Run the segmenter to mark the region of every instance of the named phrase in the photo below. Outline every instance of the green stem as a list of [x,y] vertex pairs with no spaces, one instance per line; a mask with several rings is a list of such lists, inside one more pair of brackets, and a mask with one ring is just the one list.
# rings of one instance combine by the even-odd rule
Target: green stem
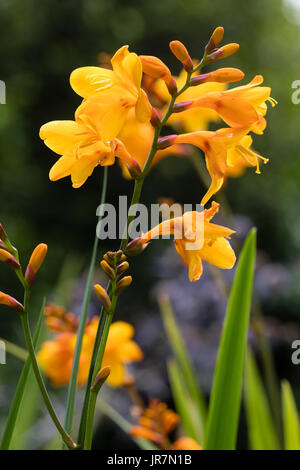
[[29,326],[28,321],[28,307],[29,301],[30,291],[27,287],[25,290],[24,303],[24,312],[21,316],[21,320],[24,334],[28,350],[29,355],[31,360],[31,364],[43,399],[49,413],[57,429],[66,445],[70,449],[75,449],[76,445],[71,438],[66,432],[60,422],[57,416],[52,404],[44,383],[37,361],[34,348]]
[[[107,313],[105,317],[105,321],[101,338],[96,361],[93,373],[92,384],[93,384],[96,378],[97,374],[101,368],[105,349],[109,331],[113,317],[116,306],[117,300],[117,295],[113,294],[112,301],[111,309]],[[86,429],[84,445],[84,450],[90,450],[92,445],[93,427],[94,415],[98,392],[96,392],[91,386],[90,390],[88,407],[87,412],[86,425]]]
[[[68,391],[66,412],[65,421],[65,428],[68,433],[71,432],[73,420],[75,405],[78,371],[83,338],[91,295],[92,282],[98,247],[99,240],[96,232],[93,248],[85,290],[79,324],[75,349],[69,386]],[[104,167],[103,180],[100,204],[104,203],[106,196],[108,167]],[[99,217],[98,223],[101,219]]]

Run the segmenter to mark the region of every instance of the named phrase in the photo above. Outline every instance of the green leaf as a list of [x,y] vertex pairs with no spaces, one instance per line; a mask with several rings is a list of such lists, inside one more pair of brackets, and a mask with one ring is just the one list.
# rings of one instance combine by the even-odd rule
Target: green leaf
[[282,402],[283,412],[284,434],[285,450],[300,450],[300,425],[299,418],[295,401],[292,390],[290,384],[286,381],[282,381]]
[[204,427],[207,413],[205,400],[201,392],[200,388],[195,379],[196,375],[179,327],[177,322],[168,297],[164,295],[159,298],[160,308],[166,332],[171,346],[176,359],[177,365],[179,372],[182,376],[181,383],[184,388],[186,399],[194,403],[193,412],[194,431],[196,431],[197,435],[191,436],[199,442],[203,442]]
[[244,390],[246,412],[250,446],[252,450],[278,450],[280,447],[270,409],[269,404],[259,372],[252,353],[250,347],[247,352],[245,374],[245,392]]
[[245,353],[253,284],[256,247],[256,230],[252,228],[245,242],[239,259],[229,299],[217,358],[209,409],[208,423],[205,432],[205,441],[204,448],[208,450],[230,450],[235,449],[239,418]]
[[180,422],[185,434],[186,435],[196,440],[200,445],[202,442],[199,436],[202,436],[202,428],[199,429],[198,411],[197,410],[196,405],[191,398],[185,385],[184,379],[176,360],[172,359],[167,362],[168,374],[177,413],[180,415]]
[[[100,412],[108,417],[114,422],[127,434],[132,426],[132,425],[112,407],[106,402],[103,399],[99,400],[98,398],[97,402],[96,407]],[[142,438],[134,437],[130,436],[142,450],[159,450],[156,446],[150,442]]]
[[[20,407],[23,397],[26,386],[29,380],[30,374],[31,364],[30,357],[27,357],[19,380],[13,400],[11,404],[7,421],[4,431],[1,444],[1,449],[5,450],[9,449],[13,435],[17,419],[19,415]],[[44,298],[40,311],[38,319],[33,338],[33,343],[36,348],[36,344],[37,345],[41,329],[45,305],[45,300]]]

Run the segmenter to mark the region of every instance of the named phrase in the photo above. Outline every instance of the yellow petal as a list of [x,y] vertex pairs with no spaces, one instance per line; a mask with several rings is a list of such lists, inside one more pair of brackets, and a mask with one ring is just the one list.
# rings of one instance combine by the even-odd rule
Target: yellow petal
[[72,167],[71,174],[72,184],[74,188],[78,188],[82,186],[90,175],[91,175],[95,167],[98,165],[99,161],[94,155],[90,156],[86,156],[82,157],[75,162]]
[[124,344],[120,345],[119,351],[118,352],[120,359],[121,359],[126,362],[137,361],[139,361],[143,359],[143,354],[139,346],[133,341],[126,341]]
[[201,276],[202,272],[202,262],[198,251],[193,252],[191,249],[188,253],[188,258],[189,278],[190,282],[194,282],[198,280]]
[[118,361],[113,361],[111,362],[103,360],[103,367],[107,366],[111,366],[111,370],[110,374],[107,379],[107,383],[111,386],[116,387],[121,386],[124,384],[125,376],[125,367],[123,363]]
[[108,347],[112,344],[119,344],[120,342],[124,342],[129,340],[133,337],[134,333],[134,329],[132,325],[126,322],[120,321],[119,321],[112,323],[112,324],[109,331],[108,340]]
[[211,167],[211,164],[208,158],[206,158],[206,165],[209,173],[211,177],[211,184],[208,190],[202,199],[201,202],[202,205],[205,205],[213,195],[217,193],[222,186],[224,181],[224,177],[216,177]]
[[210,263],[211,264],[223,269],[230,269],[235,265],[236,257],[234,251],[229,243],[226,239],[222,238],[218,238],[211,243],[205,243],[204,247],[201,249],[199,253],[202,259]]
[[51,181],[56,181],[60,179],[70,175],[73,166],[76,161],[76,158],[72,156],[62,156],[52,167],[49,173],[49,177]]
[[70,76],[70,82],[71,86],[75,92],[83,98],[87,98],[97,93],[101,92],[110,88],[114,82],[114,75],[113,71],[108,69],[97,67],[91,66],[74,69]]
[[40,130],[40,137],[49,148],[55,152],[61,155],[67,153],[72,152],[77,145],[88,137],[88,133],[86,128],[82,125],[74,121],[53,121],[43,125]]
[[147,96],[144,90],[140,90],[139,98],[138,99],[135,107],[136,117],[140,122],[144,123],[150,120],[152,111],[152,108]]

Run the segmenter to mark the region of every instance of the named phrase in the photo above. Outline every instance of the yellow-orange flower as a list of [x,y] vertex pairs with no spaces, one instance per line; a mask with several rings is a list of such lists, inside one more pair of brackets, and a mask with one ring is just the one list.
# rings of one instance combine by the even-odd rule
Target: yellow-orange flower
[[253,127],[241,129],[223,128],[214,132],[210,131],[198,131],[190,133],[178,135],[175,142],[183,144],[191,144],[198,147],[205,153],[206,165],[212,181],[208,190],[201,202],[204,205],[223,185],[224,179],[227,175],[227,169],[233,168],[237,165],[240,166],[240,159],[244,160],[248,166],[256,166],[256,173],[260,173],[259,162],[261,160],[265,163],[269,160],[250,149],[252,138],[248,133]]
[[96,67],[82,67],[73,71],[70,77],[70,83],[75,92],[88,100],[83,103],[84,108],[89,106],[89,101],[93,102],[92,106],[97,107],[98,117],[98,121],[102,136],[104,141],[111,140],[119,133],[123,126],[128,113],[131,108],[134,108],[137,119],[142,122],[148,121],[151,116],[151,106],[145,93],[141,87],[142,73],[142,66],[140,58],[134,53],[130,53],[127,46],[122,46],[111,59],[112,71],[106,68]]
[[[210,122],[218,122],[220,118],[214,109],[204,108],[194,107],[196,108],[190,108],[179,113],[172,114],[167,122],[175,128],[183,129],[188,132],[192,132],[198,130],[203,130],[207,129]],[[207,82],[194,87],[190,87],[177,98],[176,102],[183,101],[189,101],[204,96],[208,93],[213,92],[220,92],[226,89],[226,83]],[[169,94],[164,82],[162,80],[158,80],[154,86],[154,91],[159,97],[161,99],[166,102],[169,100]],[[187,71],[183,70],[176,79],[178,90],[183,86],[186,80]]]
[[144,409],[139,418],[138,425],[130,427],[130,435],[138,437],[142,437],[154,443],[163,448],[169,447],[168,435],[176,428],[179,423],[179,416],[172,410],[168,408],[166,404],[156,399],[151,399],[147,408]]
[[184,213],[182,217],[176,217],[162,222],[141,237],[140,243],[143,244],[162,234],[167,235],[174,235],[175,246],[178,253],[188,267],[189,273],[189,278],[191,282],[197,281],[200,277],[202,273],[202,260],[206,261],[222,269],[231,269],[235,263],[236,257],[232,248],[227,240],[234,231],[226,227],[214,224],[210,222],[211,218],[218,212],[220,206],[216,202],[212,202],[211,208],[204,210],[204,213],[193,211]]
[[71,175],[72,184],[74,188],[78,188],[83,185],[86,180],[92,173],[95,167],[99,165],[104,166],[114,165],[116,156],[124,161],[131,171],[139,171],[138,163],[130,155],[121,141],[115,138],[110,141],[104,142],[102,138],[101,130],[98,125],[97,118],[93,113],[87,114],[81,114],[80,106],[76,113],[76,121],[54,121],[44,124],[40,130],[40,137],[49,148],[61,156],[51,169],[49,176],[52,182]]
[[[139,347],[132,339],[134,332],[134,328],[129,324],[125,322],[116,322],[111,325],[104,355],[102,367],[111,366],[111,372],[106,382],[112,386],[119,386],[123,385],[125,378],[125,364],[134,361],[138,361],[142,359],[143,355]],[[51,379],[53,386],[62,386],[67,385],[70,379],[73,358],[76,342],[76,334],[71,332],[65,332],[56,336],[54,340],[44,342],[41,349],[38,354],[38,360],[44,372]],[[91,357],[99,319],[95,316],[86,327],[83,342],[79,366],[78,381],[78,385],[83,385],[87,381]]]
[[202,447],[193,439],[189,437],[181,437],[174,442],[172,446],[172,450],[202,450]]
[[263,82],[263,77],[257,74],[249,84],[233,88],[229,90],[217,92],[211,92],[195,99],[191,105],[191,108],[198,107],[213,109],[229,126],[238,128],[252,126],[252,131],[258,134],[262,134],[266,126],[266,122],[264,117],[267,111],[267,106],[266,102],[269,101],[273,107],[277,102],[270,97],[271,87],[260,86]]

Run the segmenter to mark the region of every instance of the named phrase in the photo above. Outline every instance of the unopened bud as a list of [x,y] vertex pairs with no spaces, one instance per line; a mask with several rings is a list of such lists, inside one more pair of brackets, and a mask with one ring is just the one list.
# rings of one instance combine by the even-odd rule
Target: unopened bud
[[0,224],[0,239],[5,242],[8,238],[6,233],[1,223]]
[[165,82],[169,92],[173,97],[177,92],[177,85],[169,69],[161,60],[156,57],[152,56],[145,56],[141,55],[143,56],[139,56],[142,63],[143,71],[146,74],[154,78],[160,78]]
[[139,237],[135,239],[130,241],[127,245],[125,250],[127,255],[130,256],[135,256],[139,254],[145,249],[148,244],[149,243],[142,243],[141,241],[141,237]]
[[152,108],[152,113],[150,121],[153,127],[159,127],[161,123],[161,121],[158,112],[155,108]]
[[95,293],[103,306],[105,311],[107,312],[110,310],[111,306],[111,301],[106,290],[99,284],[94,285],[94,289]]
[[192,72],[193,68],[193,62],[186,48],[183,43],[177,40],[175,40],[170,42],[169,46],[172,52],[175,56],[183,65],[184,69],[188,72]]
[[103,259],[113,268],[115,268],[119,263],[124,261],[126,260],[126,256],[123,252],[122,250],[119,250],[115,252],[109,251],[103,256]]
[[109,277],[108,278],[112,280],[115,279],[115,274],[114,269],[106,262],[108,261],[102,260],[100,263],[100,265],[105,274]]
[[198,75],[191,78],[190,83],[191,86],[195,86],[207,82],[214,82],[225,83],[238,81],[244,79],[244,74],[241,70],[234,68],[222,68],[215,71],[205,74]]
[[117,282],[115,293],[119,295],[120,294],[132,283],[132,276],[126,276]]
[[110,366],[106,366],[101,369],[96,376],[95,380],[92,386],[92,390],[97,393],[99,392],[102,386],[110,374],[111,370],[111,368]]
[[208,44],[206,45],[205,49],[208,54],[218,47],[222,40],[224,35],[224,28],[220,26],[215,29],[212,35],[209,40]]
[[129,269],[129,263],[126,261],[124,261],[124,262],[118,265],[117,270],[117,275],[121,275],[126,271]]
[[171,146],[175,143],[177,136],[178,135],[175,134],[171,135],[159,138],[157,144],[157,149],[159,149],[159,150],[167,148]]
[[173,113],[176,113],[185,111],[190,108],[193,103],[193,101],[189,100],[190,101],[185,101],[179,102],[174,104],[173,109]]
[[25,275],[25,279],[30,287],[32,286],[35,278],[36,274],[40,268],[43,263],[44,260],[47,253],[48,248],[46,244],[42,243],[41,242],[34,250],[30,258],[26,271]]
[[4,262],[14,269],[18,269],[20,266],[19,262],[16,259],[13,255],[4,249],[0,249],[0,261],[2,261]]
[[19,313],[20,313],[24,312],[24,308],[22,304],[20,303],[14,298],[2,292],[0,292],[0,304],[5,305],[13,309]]
[[206,60],[206,64],[210,64],[215,61],[218,60],[223,59],[230,56],[236,52],[239,48],[239,44],[235,43],[230,43],[218,49],[209,55],[208,55]]
[[132,157],[131,162],[131,163],[126,165],[129,172],[132,178],[135,179],[139,178],[141,175],[141,169],[137,160]]

